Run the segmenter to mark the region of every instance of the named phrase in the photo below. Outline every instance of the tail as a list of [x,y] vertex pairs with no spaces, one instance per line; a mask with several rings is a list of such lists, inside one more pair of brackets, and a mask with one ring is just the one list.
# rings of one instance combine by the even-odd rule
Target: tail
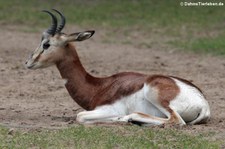
[[205,123],[209,120],[210,116],[210,109],[208,104],[207,102],[206,106],[204,106],[199,114],[199,116],[194,120],[188,123],[189,124],[196,124]]

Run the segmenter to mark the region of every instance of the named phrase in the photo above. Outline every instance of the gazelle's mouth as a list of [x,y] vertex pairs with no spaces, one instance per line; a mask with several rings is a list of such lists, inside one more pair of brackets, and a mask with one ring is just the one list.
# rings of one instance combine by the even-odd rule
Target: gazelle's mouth
[[26,68],[31,69],[36,65],[34,64],[30,65],[26,65]]
[[30,69],[35,66],[34,65],[34,64],[26,67],[29,69]]
[[33,63],[26,62],[25,65],[25,66],[27,69],[31,69],[37,64],[35,62]]

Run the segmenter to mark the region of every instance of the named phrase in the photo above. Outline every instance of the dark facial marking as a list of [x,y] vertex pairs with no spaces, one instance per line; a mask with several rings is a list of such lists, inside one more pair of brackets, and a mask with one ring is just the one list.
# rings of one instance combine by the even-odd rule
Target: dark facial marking
[[45,42],[43,45],[43,49],[45,50],[49,48],[50,46],[49,41]]

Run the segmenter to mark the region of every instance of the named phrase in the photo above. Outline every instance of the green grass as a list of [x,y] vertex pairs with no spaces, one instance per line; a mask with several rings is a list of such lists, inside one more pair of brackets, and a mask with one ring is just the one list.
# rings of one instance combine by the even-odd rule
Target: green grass
[[60,0],[51,1],[39,0],[19,0],[21,1],[15,0],[6,1],[0,0],[0,7],[1,11],[0,16],[0,21],[3,23],[11,23],[42,26],[42,24],[46,25],[49,19],[45,14],[40,12],[41,10],[46,9],[56,8],[60,10],[65,14],[67,18],[69,23],[74,23],[80,25],[96,24],[97,25],[114,27],[135,26],[147,27],[151,26],[174,27],[179,27],[183,25],[183,24],[190,25],[190,24],[198,26],[209,26],[215,23],[220,23],[224,21],[225,16],[224,7],[181,7],[179,1],[175,0],[166,0],[156,1],[144,0],[140,1],[136,0],[129,1],[131,0],[110,0],[106,1],[102,0],[95,0],[91,1],[85,0],[84,1],[78,0],[68,0],[64,1]]
[[13,135],[8,135],[8,129],[0,127],[0,148],[30,148],[34,147],[43,148],[94,148],[131,148],[174,148],[190,149],[188,148],[197,149],[208,149],[212,148],[214,149],[219,148],[219,142],[211,142],[203,138],[203,136],[201,135],[192,136],[178,131],[179,130],[166,129],[152,128],[148,127],[128,126],[100,127],[98,126],[90,127],[78,126],[60,130],[49,130],[33,131],[29,131],[25,133],[21,131],[16,131],[11,134]]
[[191,42],[190,47],[187,48],[191,49],[196,52],[209,53],[211,53],[217,55],[225,55],[225,36],[223,35],[221,36],[219,36],[215,38],[202,38],[198,39],[195,41]]
[[199,38],[189,39],[185,41],[179,41],[179,40],[171,42],[174,46],[182,48],[184,50],[190,50],[197,53],[209,53],[215,55],[220,55],[224,56],[225,54],[225,34],[223,33],[215,37],[201,37]]

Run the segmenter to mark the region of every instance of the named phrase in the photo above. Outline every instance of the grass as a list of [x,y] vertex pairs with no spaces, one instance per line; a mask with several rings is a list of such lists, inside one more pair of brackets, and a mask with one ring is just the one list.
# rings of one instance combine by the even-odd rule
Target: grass
[[189,48],[196,52],[211,53],[217,55],[225,55],[225,43],[224,39],[225,39],[223,34],[222,38],[221,36],[215,38],[209,39],[211,38],[201,38],[191,43]]
[[188,148],[197,149],[208,149],[212,148],[214,149],[219,148],[219,142],[211,142],[203,138],[203,136],[201,135],[192,136],[172,129],[164,129],[144,127],[132,126],[101,127],[97,126],[91,127],[86,127],[80,125],[70,128],[58,130],[52,130],[30,131],[25,133],[21,131],[16,131],[11,134],[8,134],[9,130],[5,128],[0,127],[0,148],[64,148],[103,148],[143,148],[174,148],[190,149]]
[[174,45],[175,47],[179,47],[183,49],[184,50],[188,50],[192,51],[196,53],[209,53],[215,55],[219,55],[224,56],[225,54],[225,33],[222,33],[214,37],[209,37],[211,36],[205,37],[195,38],[191,39],[187,39],[183,41],[176,40],[171,42],[170,44]]
[[34,0],[27,1],[25,0],[12,0],[10,1],[0,1],[0,10],[1,8],[0,21],[3,23],[33,25],[41,26],[48,23],[49,19],[45,14],[40,12],[41,10],[46,9],[56,8],[64,12],[64,13],[68,19],[68,22],[72,24],[74,23],[80,25],[88,25],[92,24],[104,26],[117,27],[127,27],[134,26],[147,27],[152,26],[171,27],[179,27],[185,24],[188,25],[192,24],[198,26],[209,26],[217,22],[218,24],[224,21],[225,16],[224,7],[181,7],[179,1],[169,0],[154,1],[144,0],[140,1],[136,0],[123,0],[125,1],[118,0],[110,1],[98,0],[89,1],[87,0],[82,1],[80,0],[66,0],[68,1],[55,0],[54,2],[41,0],[38,1]]

